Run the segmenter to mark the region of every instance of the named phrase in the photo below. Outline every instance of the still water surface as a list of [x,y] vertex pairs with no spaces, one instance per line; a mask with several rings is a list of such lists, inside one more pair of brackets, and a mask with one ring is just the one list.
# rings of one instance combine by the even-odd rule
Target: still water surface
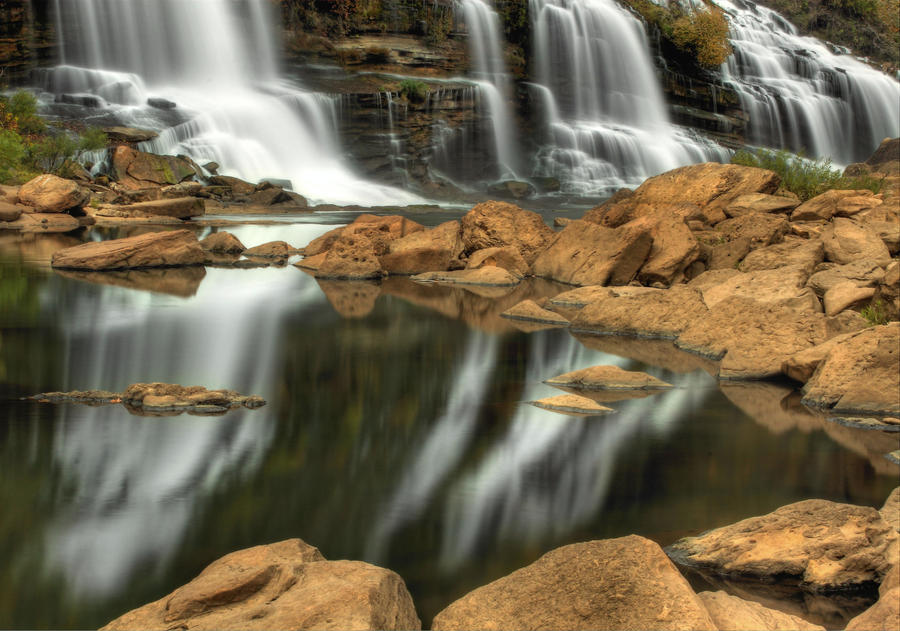
[[[563,288],[537,282],[501,299],[394,279],[381,284],[319,283],[297,268],[177,270],[154,276],[133,275],[106,285],[63,276],[21,260],[5,242],[0,287],[0,628],[94,628],[130,609],[160,597],[194,577],[208,562],[241,548],[297,536],[320,548],[327,559],[361,559],[391,568],[405,578],[424,624],[456,597],[529,563],[552,548],[572,542],[637,533],[667,545],[679,537],[766,512],[799,499],[820,498],[879,506],[896,483],[897,468],[882,457],[897,436],[864,435],[828,422],[804,410],[786,386],[754,384],[720,388],[697,357],[666,351],[666,344],[598,338],[577,339],[562,330],[523,333],[498,314],[528,295],[549,295]],[[119,389],[143,380],[232,389],[267,398],[268,406],[217,417],[138,417],[119,407],[53,406],[18,400],[42,390]],[[648,372],[678,387],[656,396],[609,403],[617,412],[607,417],[565,417],[523,403],[556,393],[541,380],[599,363]],[[239,227],[233,231],[248,247],[279,238],[300,246],[334,226],[314,215],[302,224]]]

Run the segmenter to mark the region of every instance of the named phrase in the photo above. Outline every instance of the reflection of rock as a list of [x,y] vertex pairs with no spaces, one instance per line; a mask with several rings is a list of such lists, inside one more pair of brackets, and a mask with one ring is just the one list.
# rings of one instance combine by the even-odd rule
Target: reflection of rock
[[702,592],[697,595],[705,606],[717,628],[721,631],[767,630],[776,631],[824,631],[824,627],[810,623],[798,617],[765,607],[758,603],[741,599],[722,591],[716,592]]
[[469,593],[440,612],[434,619],[432,629],[655,629],[659,628],[716,629],[698,597],[656,544],[644,538],[633,536],[569,545],[551,551],[530,565]]
[[883,595],[872,607],[850,621],[846,627],[846,631],[867,631],[878,630],[891,631],[900,628],[900,588],[896,588]]
[[412,277],[413,281],[494,287],[509,287],[517,285],[522,280],[505,269],[493,265],[479,268],[442,272],[437,271],[423,273]]
[[782,507],[766,515],[748,518],[737,523],[678,541],[669,548],[669,554],[680,563],[725,575],[755,577],[764,580],[794,579],[810,591],[825,591],[879,584],[890,569],[889,554],[896,552],[898,535],[876,509],[821,500],[807,500]]
[[720,382],[719,387],[729,400],[751,418],[775,434],[780,434],[797,429],[806,433],[823,429],[823,416],[800,404],[799,399],[792,388],[774,383],[758,382]]
[[130,289],[160,293],[186,298],[194,296],[206,274],[205,268],[197,266],[190,267],[108,271],[55,270],[59,275],[71,279],[98,284],[116,286]]
[[862,429],[836,423],[823,421],[822,428],[829,437],[846,448],[868,459],[875,471],[880,474],[897,476],[900,472],[900,463],[893,461],[885,456],[900,449],[900,434],[893,432],[876,431],[869,429]]
[[17,234],[5,233],[0,236],[0,251],[3,255],[29,263],[35,263],[45,265],[49,265],[51,258],[56,251],[78,245],[83,242],[78,238],[72,235],[52,234],[45,235],[39,234]]
[[229,554],[209,565],[193,580],[161,599],[125,614],[107,625],[102,629],[165,629],[178,628],[203,629],[420,629],[421,625],[410,596],[401,578],[391,571],[358,561],[326,561],[320,552],[297,538],[269,545],[250,548]]
[[339,281],[318,279],[317,282],[328,300],[337,313],[346,318],[361,318],[367,316],[374,308],[377,299],[381,292],[381,288],[378,283],[369,281]]
[[689,373],[698,370],[702,370],[712,375],[717,374],[718,368],[716,363],[698,355],[682,351],[666,340],[646,339],[623,336],[579,334],[574,336],[587,348],[631,359],[647,365],[657,366],[669,371],[680,373]]
[[610,408],[599,404],[593,399],[575,394],[566,394],[541,399],[529,402],[534,406],[551,411],[567,415],[586,416],[606,414],[614,411]]
[[558,314],[543,308],[534,301],[529,299],[524,301],[505,311],[501,315],[501,317],[516,320],[554,326],[569,326],[568,320]]

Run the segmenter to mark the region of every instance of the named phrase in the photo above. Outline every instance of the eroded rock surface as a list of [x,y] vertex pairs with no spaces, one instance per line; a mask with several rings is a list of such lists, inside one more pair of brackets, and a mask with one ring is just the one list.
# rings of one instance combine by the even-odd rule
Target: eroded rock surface
[[530,265],[555,236],[553,230],[546,225],[539,214],[524,210],[510,203],[490,201],[476,205],[461,219],[461,236],[467,252],[474,252],[485,248],[509,246],[514,246]]

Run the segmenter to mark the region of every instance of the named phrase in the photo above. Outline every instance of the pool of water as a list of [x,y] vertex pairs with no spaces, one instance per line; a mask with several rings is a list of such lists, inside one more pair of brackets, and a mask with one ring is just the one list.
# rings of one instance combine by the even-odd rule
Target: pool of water
[[[296,267],[241,270],[215,268],[120,274],[102,281],[55,273],[43,263],[55,237],[4,237],[0,241],[0,548],[0,628],[94,628],[191,580],[206,564],[236,549],[297,536],[318,547],[328,559],[360,559],[391,568],[405,579],[424,624],[457,597],[535,560],[550,549],[573,542],[637,533],[663,543],[812,497],[879,507],[896,483],[898,468],[884,458],[898,436],[856,431],[829,422],[801,407],[797,394],[784,384],[719,385],[701,359],[675,351],[666,343],[599,337],[577,339],[562,329],[525,334],[498,314],[525,297],[550,295],[566,288],[543,282],[528,283],[506,295],[419,285],[403,278],[374,283],[320,283]],[[161,381],[236,390],[265,397],[269,405],[219,416],[139,417],[118,406],[47,405],[20,399],[37,392],[95,388],[117,390],[138,381]],[[535,408],[526,402],[556,393],[542,380],[598,363],[645,371],[677,386],[655,396],[608,403],[616,412],[604,417],[574,418]],[[280,238],[300,247],[341,219],[311,215],[288,225],[240,227],[232,230],[248,247]],[[796,599],[789,608],[837,624],[848,612],[822,612]]]

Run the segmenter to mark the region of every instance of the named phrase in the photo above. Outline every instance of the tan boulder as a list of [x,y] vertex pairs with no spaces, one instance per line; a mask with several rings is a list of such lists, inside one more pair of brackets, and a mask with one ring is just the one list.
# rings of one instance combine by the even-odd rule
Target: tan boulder
[[883,278],[876,288],[873,298],[873,303],[883,305],[886,317],[891,320],[896,320],[900,319],[900,262],[894,260],[886,269]]
[[412,233],[424,231],[425,227],[419,223],[398,215],[380,216],[369,214],[360,214],[352,223],[345,227],[341,233],[342,236],[362,236],[368,239],[374,248],[377,256],[381,256],[389,252],[391,243]]
[[675,216],[658,213],[654,215],[642,217],[627,225],[622,229],[640,230],[640,226],[646,226],[652,239],[650,251],[638,274],[638,278],[643,285],[651,285],[658,283],[668,286],[683,280],[685,271],[700,255],[700,245],[683,220]]
[[303,249],[305,256],[312,257],[327,252],[341,235],[346,226],[341,226],[331,230],[309,242]]
[[873,414],[895,415],[900,413],[900,372],[897,368],[900,361],[900,321],[885,325],[871,327],[843,340],[829,351],[816,372],[804,387],[804,403],[814,406],[831,408],[839,412],[859,412]]
[[123,205],[103,206],[95,210],[89,209],[90,214],[100,216],[125,217],[169,217],[183,219],[205,215],[205,203],[203,199],[192,197],[181,197],[179,198],[169,198]]
[[823,301],[826,315],[831,316],[835,315],[847,309],[858,309],[868,304],[871,300],[875,293],[875,288],[869,287],[859,287],[854,283],[849,281],[836,284],[825,293]]
[[244,250],[243,254],[248,257],[266,258],[275,259],[287,259],[294,251],[291,245],[283,241],[274,241],[258,245]]
[[879,596],[879,600],[871,607],[849,621],[846,627],[846,631],[895,631],[900,628],[900,588],[895,588]]
[[549,302],[555,307],[559,307],[580,309],[590,303],[609,298],[630,295],[637,295],[647,293],[657,293],[665,290],[640,286],[607,286],[591,285],[568,290],[550,298]]
[[461,233],[466,252],[470,253],[485,248],[509,246],[515,247],[530,265],[555,236],[553,229],[546,225],[539,214],[524,210],[513,204],[494,201],[488,201],[474,206],[461,220]]
[[557,387],[580,390],[660,390],[671,389],[672,385],[645,373],[625,370],[616,366],[608,365],[601,365],[570,372],[547,380],[543,383]]
[[23,212],[23,207],[15,205],[14,203],[10,203],[0,200],[0,222],[11,222],[17,220]]
[[778,305],[800,313],[822,312],[822,306],[814,292],[805,286],[810,273],[801,265],[776,269],[767,269],[734,275],[721,283],[702,291],[704,303],[711,309],[724,300],[735,297],[747,299],[762,305]]
[[[791,221],[814,221],[818,220],[829,221],[837,214],[840,207],[842,213],[837,216],[847,216],[853,214],[852,209],[858,208],[855,213],[881,204],[881,200],[874,197],[871,191],[847,190],[829,190],[805,202],[796,208],[791,214]],[[867,206],[865,200],[871,201]]]
[[365,236],[358,233],[339,236],[325,254],[321,263],[315,271],[316,278],[325,279],[359,280],[375,278],[380,278],[385,274],[382,268],[373,243]]
[[514,320],[519,320],[565,327],[569,325],[568,320],[562,316],[552,311],[540,307],[534,300],[528,299],[519,303],[501,314],[502,317]]
[[606,333],[656,338],[675,338],[693,322],[704,318],[708,311],[699,292],[686,286],[676,286],[670,289],[656,293],[616,297],[588,304],[572,319],[572,330],[583,332]]
[[846,264],[861,260],[885,267],[891,260],[890,253],[878,234],[866,227],[845,218],[836,218],[823,232],[822,238],[825,250],[826,259],[839,264]]
[[230,176],[215,175],[208,179],[212,185],[220,187],[225,187],[230,190],[232,195],[239,198],[248,198],[257,190],[255,185],[239,178]]
[[816,370],[833,348],[858,334],[859,330],[834,336],[819,344],[801,351],[784,360],[782,364],[782,372],[789,377],[802,383],[809,382]]
[[127,613],[102,628],[107,631],[133,629],[162,630],[175,628],[206,629],[420,629],[421,625],[410,596],[401,578],[391,571],[358,561],[326,561],[317,549],[296,538],[269,545],[255,547],[232,553],[212,563],[190,582],[159,600]]
[[415,231],[391,242],[388,253],[381,256],[380,261],[384,270],[392,274],[416,274],[429,271],[445,271],[457,264],[464,249],[460,233],[460,221],[448,221],[430,230]]
[[633,535],[627,537],[569,545],[551,551],[530,565],[467,594],[436,615],[432,628],[436,631],[455,629],[481,630],[514,629],[528,630],[543,629],[680,629],[716,629],[702,602],[655,542]]
[[858,287],[876,287],[884,279],[885,273],[884,269],[876,263],[864,260],[858,260],[845,265],[825,264],[828,266],[811,275],[808,281],[808,286],[816,292],[822,298],[830,288],[850,280]]
[[900,251],[900,221],[895,220],[889,221],[872,220],[862,216],[857,216],[855,220],[869,229],[877,235],[885,245],[892,256],[896,256]]
[[731,240],[727,240],[717,234],[714,239],[701,242],[701,255],[707,266],[707,271],[714,270],[732,270],[738,267],[739,263],[746,257],[751,250],[751,241],[749,237],[737,236]]
[[757,193],[738,196],[724,210],[725,215],[730,218],[750,213],[776,213],[789,212],[801,204],[800,200],[795,197]]
[[73,209],[82,207],[89,199],[89,193],[75,182],[49,174],[44,174],[32,179],[21,186],[18,192],[18,202],[26,206],[32,207],[37,213],[62,213]]
[[[900,532],[900,487],[896,487],[891,493],[880,510],[881,515],[887,522],[893,526],[896,531]],[[900,587],[900,559],[896,559],[898,560],[890,574],[890,578],[886,580],[882,586],[891,589],[895,587]]]
[[200,242],[201,247],[206,251],[217,253],[236,254],[240,254],[246,249],[239,239],[229,232],[223,231],[210,234]]
[[790,229],[789,223],[783,216],[763,213],[749,213],[722,221],[716,225],[715,231],[728,241],[733,241],[743,238],[749,239],[751,250],[769,246],[781,242]]
[[738,266],[739,271],[748,272],[794,266],[801,266],[808,275],[812,273],[816,266],[824,260],[824,247],[820,239],[804,239],[790,238],[778,244],[754,250],[748,254]]
[[112,168],[113,178],[121,185],[129,189],[141,189],[149,186],[156,187],[176,184],[202,175],[202,170],[187,158],[171,156],[161,156],[140,151],[124,145],[120,145],[112,153]]
[[0,202],[5,202],[11,204],[16,204],[18,201],[18,195],[20,187],[16,186],[0,184]]
[[108,139],[115,142],[120,142],[135,143],[147,141],[157,138],[159,134],[155,131],[124,126],[113,126],[103,128],[103,132],[107,135]]
[[521,255],[517,248],[511,246],[499,247],[487,248],[473,252],[469,256],[466,269],[475,269],[486,266],[495,266],[505,269],[515,275],[523,277],[529,273],[530,266]]
[[487,266],[479,268],[442,272],[428,272],[412,276],[413,281],[492,287],[511,287],[521,283],[521,278],[500,267],[492,266]]
[[543,252],[534,260],[532,267],[534,275],[576,285],[625,285],[633,279],[646,260],[652,246],[652,236],[647,225],[641,224],[634,226],[628,225],[614,229],[579,220],[572,222],[562,230]]
[[738,270],[733,268],[727,269],[707,270],[687,283],[688,286],[702,293],[727,281],[737,276],[742,276],[743,273]]
[[679,563],[719,574],[769,580],[789,578],[798,580],[805,589],[821,591],[858,587],[880,582],[891,568],[886,556],[896,549],[898,535],[876,509],[821,500],[806,500],[782,507],[769,514],[748,519],[676,542],[667,551]]
[[697,595],[708,611],[713,622],[720,631],[825,631],[825,627],[811,623],[799,617],[768,608],[756,602],[745,600],[722,591],[715,592],[701,592]]
[[601,405],[593,399],[574,394],[567,394],[544,398],[530,402],[533,406],[566,415],[583,416],[587,416],[605,414],[615,411],[611,408]]
[[51,265],[56,268],[92,270],[103,270],[176,266],[202,264],[205,258],[205,254],[193,232],[186,230],[147,233],[139,236],[100,242],[91,242],[58,251],[52,256]]

